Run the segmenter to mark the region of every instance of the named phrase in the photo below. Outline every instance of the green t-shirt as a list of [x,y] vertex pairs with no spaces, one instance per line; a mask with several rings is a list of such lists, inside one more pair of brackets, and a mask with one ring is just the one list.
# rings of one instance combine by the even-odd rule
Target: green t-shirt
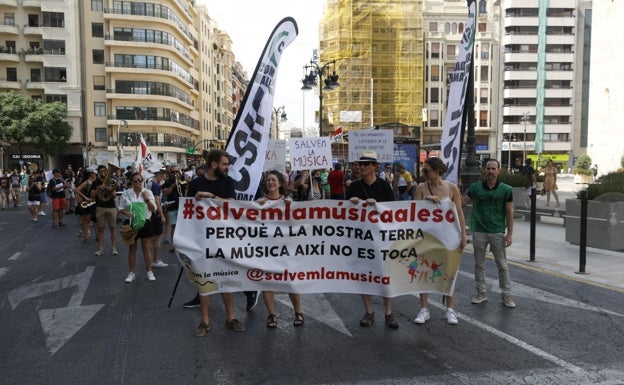
[[485,181],[471,184],[467,195],[471,198],[473,207],[471,212],[470,229],[475,232],[494,233],[504,233],[507,226],[506,213],[506,202],[513,202],[512,187],[506,184],[498,182],[494,188],[490,189]]

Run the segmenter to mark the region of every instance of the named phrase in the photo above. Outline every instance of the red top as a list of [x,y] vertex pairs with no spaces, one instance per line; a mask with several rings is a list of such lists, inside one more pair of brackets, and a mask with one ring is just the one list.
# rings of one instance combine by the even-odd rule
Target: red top
[[345,175],[342,170],[331,170],[328,175],[328,183],[330,187],[330,194],[345,194],[344,183],[344,179]]

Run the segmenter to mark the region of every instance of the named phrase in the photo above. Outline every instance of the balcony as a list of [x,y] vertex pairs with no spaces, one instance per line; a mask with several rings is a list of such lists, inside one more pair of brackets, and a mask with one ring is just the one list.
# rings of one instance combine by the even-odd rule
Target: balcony
[[21,81],[16,79],[17,80],[14,80],[0,79],[0,89],[9,90],[20,90],[21,88]]
[[39,53],[25,53],[24,56],[24,61],[27,63],[43,63],[44,61],[44,55]]
[[19,30],[18,26],[13,23],[9,23],[3,22],[5,23],[0,23],[0,33],[15,35],[19,35]]
[[[531,71],[524,71],[504,70],[504,80],[537,80],[537,73],[535,70]],[[556,80],[549,77],[548,80]],[[568,79],[556,79],[559,80],[570,80]]]
[[30,26],[26,24],[23,27],[23,32],[25,36],[41,36],[43,35],[43,31],[42,27],[38,26]]
[[11,62],[16,63],[20,61],[20,59],[19,54],[12,49],[5,47],[0,47],[0,62]]
[[15,8],[19,7],[18,6],[18,0],[0,0],[0,6],[11,6]]
[[[537,45],[538,43],[538,35],[525,35],[505,34],[502,39],[502,46],[511,45],[518,45],[522,44]],[[555,44],[550,41],[549,37],[548,44]]]
[[22,7],[25,8],[41,8],[41,0],[22,0]]
[[504,61],[505,63],[516,62],[526,62],[533,63],[537,62],[537,53],[525,52],[518,52],[516,53],[505,53],[504,56]]
[[45,90],[45,83],[38,81],[26,80],[26,89],[29,90]]

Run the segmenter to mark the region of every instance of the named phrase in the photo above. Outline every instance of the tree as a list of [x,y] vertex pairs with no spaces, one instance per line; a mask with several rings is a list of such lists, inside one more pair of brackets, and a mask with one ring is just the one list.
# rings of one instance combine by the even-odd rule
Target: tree
[[0,115],[0,129],[5,140],[15,144],[21,149],[23,144],[32,144],[42,148],[47,154],[54,155],[64,152],[72,132],[72,127],[65,121],[67,110],[64,104],[58,102],[52,103],[44,103],[33,100],[26,96],[12,92],[0,93],[0,105],[2,109]]

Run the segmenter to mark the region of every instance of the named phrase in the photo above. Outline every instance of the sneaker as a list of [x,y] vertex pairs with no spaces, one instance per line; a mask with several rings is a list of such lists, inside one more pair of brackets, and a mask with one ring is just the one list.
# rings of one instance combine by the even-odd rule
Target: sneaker
[[515,308],[516,306],[516,305],[512,298],[509,294],[502,294],[501,296],[503,305],[510,308]]
[[60,227],[64,227],[67,225],[63,222],[59,222],[58,226]]
[[479,304],[483,302],[487,301],[487,297],[485,293],[477,293],[476,295],[472,297],[471,302],[473,304]]
[[200,337],[205,335],[210,329],[210,323],[207,323],[201,322],[197,328],[195,330],[195,336]]
[[34,222],[37,222],[38,220],[38,218],[34,217],[36,218],[32,218],[33,223]]
[[452,325],[456,325],[458,324],[458,320],[455,313],[453,309],[449,308],[448,307],[446,314],[446,319],[448,324]]
[[258,297],[259,291],[246,291],[245,294],[247,298],[246,311],[250,311],[257,305],[259,297],[259,295]]
[[38,214],[40,216],[46,216],[46,213],[43,211],[39,211]]
[[153,262],[151,265],[152,267],[159,268],[167,267],[168,265],[169,264],[165,263],[161,260],[157,261],[159,262]]
[[398,323],[397,322],[392,313],[390,314],[385,315],[385,326],[391,329],[398,329],[399,327]]
[[151,282],[155,281],[156,279],[152,271],[147,271],[146,277],[147,275],[147,280]]
[[368,313],[367,311],[360,321],[360,326],[365,327],[371,326],[374,322],[374,313]]
[[100,249],[93,254],[96,256],[102,256],[104,253],[105,252],[101,249]]
[[413,322],[417,324],[423,324],[428,320],[430,319],[430,313],[428,308],[421,308],[419,312]]
[[226,327],[234,331],[241,332],[246,330],[244,324],[236,319],[231,319],[233,320],[226,321]]
[[113,256],[116,255],[118,255],[119,254],[117,250],[115,249],[117,248],[112,248],[111,253]]
[[131,272],[130,272],[126,278],[125,281],[127,283],[131,283],[135,281],[136,279],[135,273]]
[[188,301],[183,304],[183,307],[187,309],[197,308],[200,307],[200,301],[199,294],[197,294],[194,298]]

